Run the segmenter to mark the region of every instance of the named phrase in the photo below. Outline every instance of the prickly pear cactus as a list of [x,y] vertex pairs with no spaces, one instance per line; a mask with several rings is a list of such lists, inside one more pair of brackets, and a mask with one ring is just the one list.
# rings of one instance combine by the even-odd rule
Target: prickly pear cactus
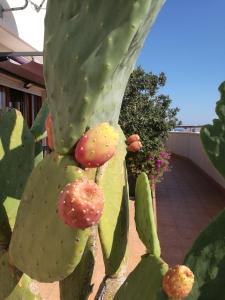
[[135,220],[137,231],[141,240],[145,245],[148,252],[152,252],[154,254],[147,254],[142,256],[140,262],[123,283],[113,299],[116,300],[135,300],[139,299],[144,300],[166,300],[167,298],[162,289],[162,281],[163,275],[168,271],[168,266],[160,257],[160,248],[155,221],[152,205],[151,191],[148,178],[145,173],[141,173],[138,177],[136,185],[135,198]]
[[131,274],[127,278],[124,283],[118,291],[113,299],[116,300],[150,300],[148,299],[155,300],[162,300],[167,298],[162,291],[162,281],[163,275],[167,272],[168,268],[167,264],[159,258],[149,254],[142,256],[141,261]]
[[223,300],[225,293],[224,279],[225,275],[225,241],[224,237],[225,219],[225,210],[223,210],[208,226],[199,236],[194,243],[188,254],[185,256],[184,264],[190,267],[193,272],[195,276],[195,282],[192,293],[185,299],[190,300]]
[[104,213],[99,223],[99,234],[102,248],[106,271],[106,275],[112,275],[117,272],[124,258],[126,252],[129,221],[128,210],[128,195],[126,192],[126,171],[124,168],[124,161],[126,153],[126,149],[124,141],[125,139],[121,129],[119,129],[120,135],[120,143],[118,146],[117,151],[113,158],[105,165],[101,168],[97,181],[99,185],[103,189],[105,201]]
[[[103,166],[97,170],[90,171],[79,168],[76,155],[72,156],[78,140],[89,128],[104,122],[114,126],[118,123],[121,102],[128,79],[147,33],[164,1],[162,0],[101,1],[73,0],[62,1],[48,0],[45,25],[44,73],[47,88],[49,109],[53,124],[54,152],[43,159],[34,169],[27,182],[19,209],[9,249],[10,258],[15,266],[32,277],[40,281],[51,282],[60,279],[61,299],[83,299],[88,295],[82,291],[89,291],[90,283],[90,272],[86,272],[88,267],[92,270],[87,241],[90,236],[90,229],[84,229],[71,228],[62,222],[57,211],[59,195],[65,185],[77,179],[85,176],[94,180],[103,190],[105,201],[105,208],[99,224],[99,232],[104,258],[106,273],[103,283],[104,291],[110,291],[102,294],[100,286],[100,299],[108,300],[113,298],[116,291],[125,279],[124,272],[126,265],[128,218],[128,198],[124,160],[126,153],[124,138],[121,132],[118,148],[111,159],[103,162]],[[144,269],[142,278],[152,270],[156,271],[150,282],[150,296],[155,297],[165,266],[163,262],[158,258],[148,255],[135,270],[137,274]],[[43,135],[39,125],[33,128],[37,140]]]
[[5,109],[0,112],[0,180],[1,184],[0,189],[0,249],[6,249],[9,243],[12,229],[14,225],[17,211],[19,204],[27,179],[31,172],[34,164],[34,140],[20,112],[14,109]]
[[113,158],[105,165],[99,169],[99,173],[97,175],[97,182],[104,191],[105,203],[104,213],[99,223],[99,233],[105,266],[105,276],[100,286],[95,299],[100,299],[104,300],[113,299],[114,295],[125,279],[127,268],[127,248],[128,238],[129,216],[128,201],[129,199],[127,181],[126,170],[124,162],[126,151],[125,143],[124,142],[125,138],[121,129],[118,126],[118,130],[120,137],[120,142],[117,148],[117,151]]
[[148,177],[145,173],[141,173],[138,177],[136,182],[135,199],[135,218],[136,228],[140,238],[146,247],[148,252],[160,258],[161,252],[160,245],[157,233],[157,231],[153,209],[153,205],[150,186]]
[[15,287],[19,281],[22,274],[15,268],[11,265],[10,266],[8,253],[9,252],[5,251],[1,253],[0,258],[0,300],[5,300],[6,297],[8,297]]
[[[223,284],[225,273],[225,242],[224,238],[225,218],[225,210],[223,210],[208,226],[200,235],[195,242],[192,248],[186,256],[185,259],[185,263],[192,268],[196,278],[193,290],[189,297],[186,299],[195,300],[211,300],[216,299],[220,300],[224,299],[225,291],[224,284]],[[224,157],[225,149],[225,81],[218,87],[221,94],[221,98],[216,105],[216,112],[219,118],[214,120],[212,125],[203,126],[201,130],[201,139],[204,147],[209,158],[217,170],[225,177],[225,155]]]
[[66,278],[60,282],[60,300],[73,300],[77,299],[84,300],[88,299],[89,296],[92,291],[92,287],[91,282],[94,269],[95,261],[95,250],[96,246],[95,235],[95,226],[92,230],[93,235],[90,236],[80,262],[71,275]]
[[91,127],[106,121],[117,125],[122,99],[128,79],[147,33],[164,1],[160,0],[102,1],[67,0],[66,4],[62,1],[48,0],[45,22],[44,63],[44,71],[48,95],[49,108],[53,118],[53,129],[55,140],[55,150],[60,153],[68,153],[83,133],[87,127]]
[[49,110],[48,109],[48,105],[47,100],[44,100],[44,101],[41,108],[38,113],[35,119],[33,124],[32,125],[31,129],[30,129],[35,138],[35,142],[40,141],[44,138],[46,137],[45,122],[46,118],[47,118]]
[[11,293],[7,298],[4,298],[4,300],[42,300],[41,296],[40,296],[38,288],[37,283],[24,274],[21,278],[14,290]]
[[76,166],[73,160],[69,157],[52,153],[44,158],[33,171],[27,183],[18,212],[15,226],[10,244],[9,252],[13,262],[18,268],[31,277],[37,280],[45,282],[51,282],[61,280],[70,275],[78,264],[82,256],[89,234],[89,230],[79,230],[73,229],[63,223],[58,216],[57,207],[59,195],[63,187],[74,180],[85,176],[85,172]]
[[206,125],[202,127],[200,135],[202,143],[209,158],[215,167],[221,174],[225,179],[225,164],[224,160],[225,150],[225,81],[220,85],[219,89],[221,96],[220,100],[216,103],[216,112],[218,116],[218,119],[214,119],[213,125]]

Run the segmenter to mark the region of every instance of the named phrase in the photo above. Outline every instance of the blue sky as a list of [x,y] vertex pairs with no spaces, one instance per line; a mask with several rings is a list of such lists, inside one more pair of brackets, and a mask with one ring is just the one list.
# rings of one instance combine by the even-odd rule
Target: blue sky
[[167,0],[158,17],[146,41],[139,58],[137,64],[142,66],[147,71],[151,71],[156,74],[162,71],[166,73],[167,79],[166,86],[159,91],[170,96],[173,101],[173,106],[178,106],[181,110],[178,116],[183,124],[194,125],[209,123],[216,117],[215,112],[215,104],[219,97],[218,87],[221,82],[225,80],[225,0]]

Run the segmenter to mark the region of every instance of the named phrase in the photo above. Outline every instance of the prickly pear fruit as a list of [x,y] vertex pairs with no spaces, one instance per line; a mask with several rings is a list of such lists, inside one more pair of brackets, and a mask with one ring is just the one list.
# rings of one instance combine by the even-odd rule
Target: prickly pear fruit
[[142,147],[142,145],[140,141],[136,141],[132,142],[132,143],[128,145],[127,150],[130,152],[138,152]]
[[51,150],[52,149],[54,148],[53,144],[52,123],[52,118],[50,114],[49,113],[46,119],[45,125],[47,133],[48,141],[48,146]]
[[64,222],[66,224],[73,228],[78,228],[83,229],[91,226],[97,224],[102,214],[103,210],[104,202],[102,189],[93,181],[86,178],[81,178],[83,179],[78,179],[72,182],[67,184],[61,192],[59,197],[58,208],[58,212],[59,216]]
[[129,145],[134,142],[136,141],[140,141],[140,136],[138,134],[135,134],[131,135],[127,138],[126,143]]
[[102,123],[97,126],[88,130],[81,138],[78,143],[75,149],[75,157],[76,161],[80,163],[83,167],[93,168],[101,166],[113,156],[116,150],[116,147],[118,143],[118,134],[116,130],[111,126],[107,123]]
[[163,289],[167,296],[174,299],[175,300],[184,298],[188,296],[192,289],[194,281],[194,275],[190,269],[186,266],[182,265],[177,265],[174,267],[169,269],[163,278]]

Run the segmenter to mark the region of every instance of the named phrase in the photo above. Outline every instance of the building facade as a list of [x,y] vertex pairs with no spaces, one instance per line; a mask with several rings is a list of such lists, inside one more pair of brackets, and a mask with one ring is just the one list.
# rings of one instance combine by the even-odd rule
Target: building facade
[[[43,76],[42,57],[38,57],[30,55],[26,57],[26,53],[32,54],[38,51],[42,51],[43,45],[45,5],[37,12],[34,6],[34,1],[26,1],[0,0],[0,109],[6,107],[13,107],[20,110],[27,122],[28,126],[31,126],[34,119],[42,104],[46,96],[45,86]],[[44,4],[45,1],[36,0],[36,9],[41,3]],[[16,6],[22,9],[9,11]]]

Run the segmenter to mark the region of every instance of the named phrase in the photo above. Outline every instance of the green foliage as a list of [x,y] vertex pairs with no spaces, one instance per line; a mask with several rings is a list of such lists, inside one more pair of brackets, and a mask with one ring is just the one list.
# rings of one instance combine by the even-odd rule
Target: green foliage
[[163,149],[163,144],[165,139],[168,135],[169,131],[175,127],[178,121],[176,115],[179,110],[178,108],[171,108],[171,104],[172,100],[166,95],[158,94],[159,88],[164,86],[166,82],[166,77],[164,73],[159,74],[158,76],[151,73],[146,73],[140,66],[131,74],[123,100],[120,115],[119,122],[126,136],[136,133],[140,136],[143,147],[141,151],[137,153],[128,153],[127,160],[128,171],[136,175],[145,171],[150,178],[151,172],[151,163],[148,159],[150,154],[156,158]]
[[224,160],[225,150],[225,81],[220,85],[219,90],[221,94],[221,99],[217,102],[216,107],[216,114],[218,115],[218,119],[213,119],[213,125],[206,125],[202,127],[200,135],[201,135],[201,140],[207,154],[209,158],[215,167],[221,174],[225,179],[225,164]]
[[160,245],[158,237],[154,214],[153,207],[151,192],[147,175],[145,173],[141,173],[138,177],[136,182],[135,199],[135,219],[136,227],[139,237],[145,245],[149,253],[151,253],[157,257],[160,257],[161,252]]

